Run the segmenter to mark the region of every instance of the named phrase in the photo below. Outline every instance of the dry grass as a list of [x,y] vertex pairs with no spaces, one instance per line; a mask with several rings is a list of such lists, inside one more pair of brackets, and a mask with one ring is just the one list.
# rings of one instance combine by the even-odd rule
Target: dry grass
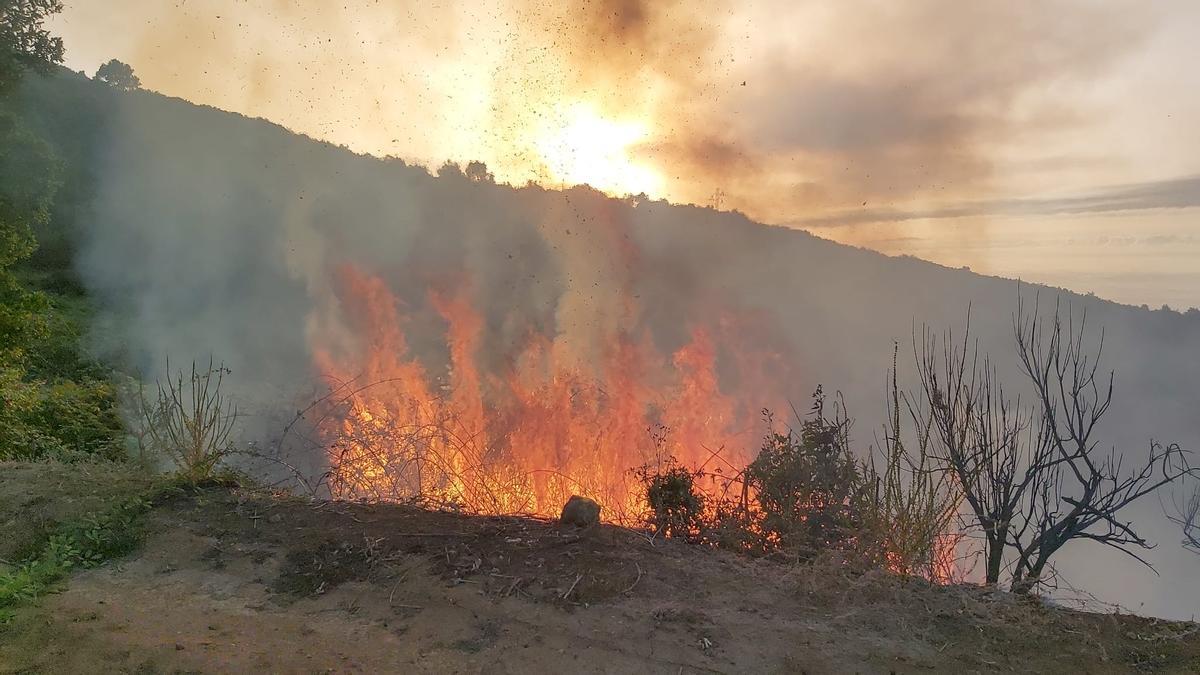
[[[877,570],[860,573],[832,554],[805,565],[785,565],[661,539],[610,525],[583,533],[542,519],[474,516],[395,505],[312,501],[259,489],[212,486],[187,491],[159,506],[148,518],[154,530],[142,554],[101,575],[75,580],[55,602],[60,614],[40,614],[0,638],[0,648],[48,671],[81,655],[126,654],[129,670],[152,655],[162,670],[228,670],[249,644],[272,644],[258,670],[316,669],[301,652],[319,641],[332,651],[322,667],[345,655],[380,669],[399,651],[415,659],[436,657],[443,668],[472,672],[501,659],[536,670],[579,671],[587,648],[612,669],[667,671],[949,672],[1130,672],[1135,670],[1183,672],[1200,665],[1200,637],[1196,625],[1110,614],[1087,614],[976,587],[938,585]],[[233,646],[214,639],[213,627],[237,626]],[[162,604],[163,588],[192,600]],[[481,621],[496,628],[477,641],[472,631]],[[212,599],[212,587],[230,588],[234,598]],[[120,632],[103,629],[110,616],[123,622]],[[75,611],[101,618],[76,621]],[[445,629],[456,620],[462,630]]]

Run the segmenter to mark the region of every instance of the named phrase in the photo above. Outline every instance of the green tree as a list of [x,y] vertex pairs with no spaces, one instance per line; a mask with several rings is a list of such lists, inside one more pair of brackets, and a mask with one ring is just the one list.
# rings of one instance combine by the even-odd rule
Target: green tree
[[68,353],[78,354],[77,335],[63,329],[64,318],[45,293],[30,291],[17,277],[14,269],[28,259],[36,248],[35,230],[45,228],[62,181],[63,165],[48,144],[26,127],[10,102],[20,78],[27,72],[49,72],[64,59],[62,41],[45,30],[44,21],[62,8],[61,0],[0,0],[0,459],[87,456],[121,457],[124,453],[121,425],[116,411],[115,396],[106,374],[84,369],[86,358],[61,358]]
[[116,59],[113,59],[97,68],[95,79],[119,90],[128,91],[139,89],[141,85],[141,81],[135,74],[131,66]]
[[13,115],[0,109],[0,362],[10,362],[17,359],[25,346],[40,332],[39,312],[44,309],[44,299],[26,290],[11,273],[13,265],[27,258],[36,245],[32,227],[47,222],[54,195],[59,185],[59,164],[46,144],[18,123]]
[[62,39],[51,35],[44,27],[44,20],[62,10],[62,0],[0,0],[0,94],[9,90],[20,78],[23,72],[30,69],[41,70],[47,69],[53,64],[61,64],[64,54]]
[[36,246],[31,226],[45,222],[58,184],[58,166],[46,144],[24,128],[7,108],[7,96],[23,72],[29,69],[44,69],[63,60],[63,47],[61,39],[50,35],[43,25],[46,18],[62,9],[61,0],[0,0],[0,300],[5,306],[0,312],[0,345],[11,345],[7,311],[20,294],[9,274],[13,264],[28,257]]

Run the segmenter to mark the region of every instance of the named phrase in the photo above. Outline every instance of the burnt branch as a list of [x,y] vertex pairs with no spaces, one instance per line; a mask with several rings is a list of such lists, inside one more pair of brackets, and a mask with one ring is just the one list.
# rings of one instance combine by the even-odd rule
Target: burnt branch
[[[959,481],[964,497],[984,538],[985,582],[996,584],[1006,569],[1014,592],[1027,592],[1045,581],[1053,555],[1071,540],[1091,540],[1147,563],[1139,552],[1153,547],[1123,515],[1127,506],[1194,472],[1179,445],[1150,442],[1149,453],[1135,463],[1132,455],[1102,446],[1098,430],[1113,401],[1115,373],[1102,367],[1104,332],[1092,338],[1086,315],[1057,304],[1044,315],[1037,300],[1030,309],[1020,298],[1012,322],[1020,367],[1032,387],[1030,400],[1008,394],[992,362],[970,338],[970,313],[960,338],[949,332],[939,337],[926,327],[912,337],[923,399],[929,404],[936,457]],[[1199,538],[1200,495],[1180,505],[1173,511],[1194,549]]]
[[1055,468],[1050,445],[1037,420],[1036,409],[1008,396],[993,364],[970,337],[970,311],[961,338],[948,331],[940,339],[927,327],[923,327],[919,341],[914,330],[914,349],[922,395],[930,409],[936,458],[954,474],[962,489],[963,495],[984,537],[985,582],[998,584],[1003,568],[1005,549],[1013,533],[1029,529],[1029,518],[1021,511],[1029,493],[1041,491],[1047,473]]
[[1154,547],[1129,522],[1120,518],[1126,506],[1193,472],[1186,453],[1177,445],[1151,441],[1148,454],[1136,467],[1125,467],[1125,454],[1114,448],[1102,452],[1096,430],[1112,403],[1115,373],[1101,369],[1104,341],[1103,330],[1095,341],[1089,343],[1086,311],[1079,314],[1057,303],[1048,319],[1041,314],[1039,298],[1029,310],[1020,299],[1013,323],[1021,368],[1033,387],[1037,412],[1036,423],[1049,451],[1035,466],[1034,489],[1028,491],[1024,507],[1028,520],[1010,535],[1008,544],[1015,553],[1012,590],[1025,593],[1038,584],[1052,556],[1068,542],[1075,539],[1090,540],[1112,547],[1148,565],[1136,551]]
[[1164,511],[1168,519],[1180,527],[1183,536],[1182,547],[1200,555],[1200,485],[1195,485],[1190,492],[1172,494],[1169,506],[1164,504]]

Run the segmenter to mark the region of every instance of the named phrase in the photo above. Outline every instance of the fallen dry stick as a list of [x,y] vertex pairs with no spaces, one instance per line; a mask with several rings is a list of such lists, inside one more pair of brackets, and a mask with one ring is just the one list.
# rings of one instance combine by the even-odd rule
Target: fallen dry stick
[[567,590],[561,597],[564,601],[573,591],[581,579],[583,575],[579,574],[571,585]]
[[631,592],[637,585],[642,577],[642,571],[639,564],[635,561],[635,566],[637,569],[637,576],[634,582],[626,589],[621,593],[623,594]]

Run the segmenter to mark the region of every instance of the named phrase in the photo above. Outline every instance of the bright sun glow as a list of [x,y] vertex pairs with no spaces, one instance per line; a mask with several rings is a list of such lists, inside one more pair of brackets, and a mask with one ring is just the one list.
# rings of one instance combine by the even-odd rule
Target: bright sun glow
[[618,121],[602,117],[591,106],[576,104],[554,118],[561,124],[545,130],[539,137],[536,148],[553,180],[569,184],[586,184],[612,194],[661,194],[662,176],[654,170],[635,161],[630,155],[631,151],[650,136],[646,123],[630,121]]

